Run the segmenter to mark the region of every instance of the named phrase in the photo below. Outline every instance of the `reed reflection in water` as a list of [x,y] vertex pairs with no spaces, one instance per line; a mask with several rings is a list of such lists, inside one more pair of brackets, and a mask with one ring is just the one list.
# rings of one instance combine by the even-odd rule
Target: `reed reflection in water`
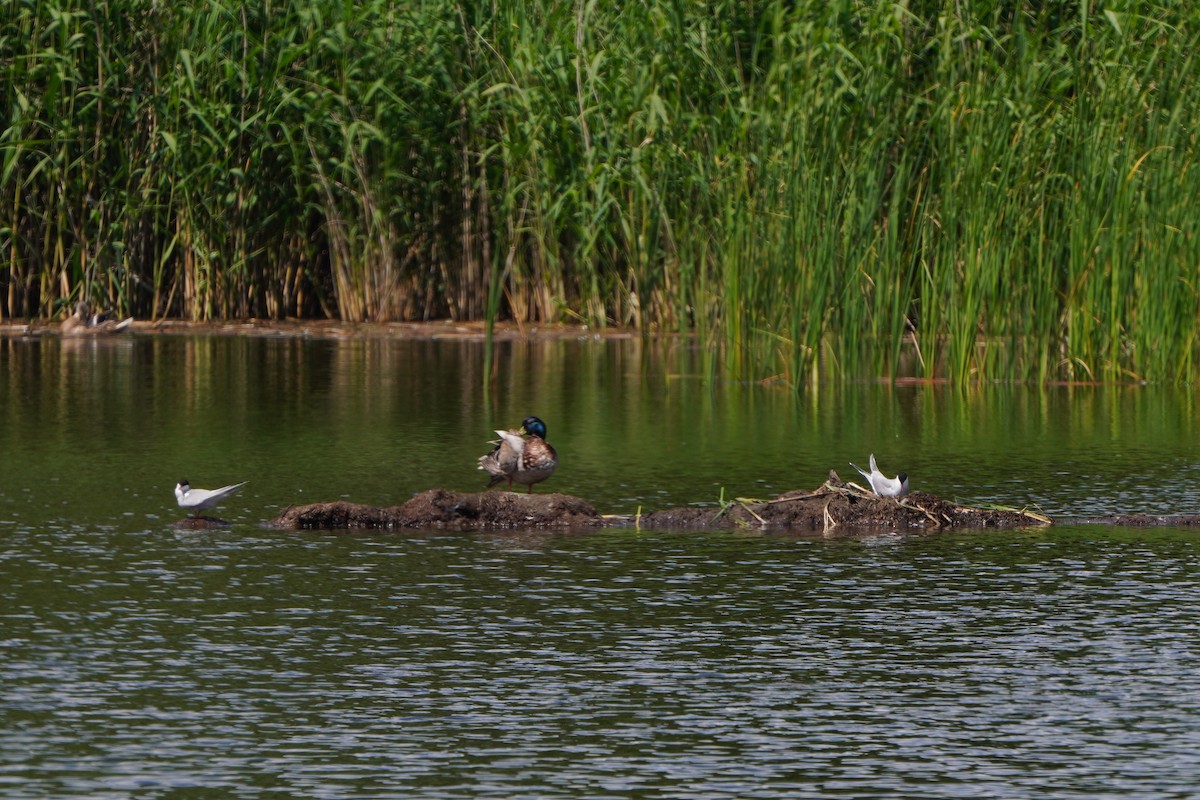
[[[496,388],[482,392],[481,344],[458,341],[331,341],[158,336],[112,342],[0,341],[0,789],[11,798],[220,796],[387,797],[1190,797],[1200,770],[1197,597],[1200,579],[1193,531],[1083,527],[826,540],[751,532],[687,533],[618,529],[581,534],[312,534],[266,530],[258,524],[289,503],[337,497],[388,504],[430,487],[480,488],[475,462],[491,429],[539,413],[564,461],[545,489],[579,494],[606,511],[714,502],[720,493],[762,495],[819,483],[829,469],[873,451],[923,487],[951,497],[1039,505],[1051,512],[1194,510],[1194,396],[1156,387],[969,389],[840,383],[804,393],[713,380],[683,340],[503,344]],[[204,533],[177,531],[172,485],[184,474],[200,486],[245,479],[252,482],[222,510],[233,526]]]
[[498,380],[484,392],[482,343],[478,341],[147,336],[115,341],[0,340],[0,447],[11,456],[0,463],[0,486],[42,508],[87,501],[69,520],[169,514],[171,487],[184,475],[201,487],[251,480],[231,515],[263,519],[292,503],[343,498],[378,505],[396,504],[428,488],[481,489],[487,482],[475,466],[495,428],[516,426],[529,413],[543,418],[560,456],[560,470],[538,489],[586,497],[604,512],[628,513],[689,504],[716,505],[719,497],[763,497],[820,484],[832,468],[844,474],[873,451],[888,469],[908,471],[913,487],[968,502],[992,502],[1068,515],[1126,512],[1167,513],[1200,509],[1196,460],[1197,408],[1194,392],[1166,387],[958,387],[843,382],[798,392],[779,386],[728,382],[708,373],[706,357],[685,338],[503,342],[497,345]]

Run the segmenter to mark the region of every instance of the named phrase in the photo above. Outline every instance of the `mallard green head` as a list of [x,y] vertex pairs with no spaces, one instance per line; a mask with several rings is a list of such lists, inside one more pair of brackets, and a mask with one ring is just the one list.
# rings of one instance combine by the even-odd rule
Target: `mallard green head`
[[547,431],[546,426],[543,421],[536,417],[531,416],[523,420],[522,425],[522,432],[544,440],[546,437]]

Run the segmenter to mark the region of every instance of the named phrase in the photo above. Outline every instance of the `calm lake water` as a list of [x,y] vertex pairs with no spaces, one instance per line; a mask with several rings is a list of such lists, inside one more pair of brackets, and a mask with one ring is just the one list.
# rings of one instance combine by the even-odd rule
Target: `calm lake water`
[[[908,470],[913,486],[960,500],[1035,507],[1054,516],[1200,511],[1195,389],[989,387],[971,390],[846,383],[797,394],[779,388],[706,381],[687,342],[565,341],[501,345],[501,380],[484,393],[481,345],[474,342],[137,336],[118,341],[0,340],[0,795],[9,798],[309,797],[314,798],[670,798],[933,797],[1194,798],[1200,781],[1200,530],[1067,525],[1044,530],[823,538],[741,532],[288,533],[260,526],[289,504],[339,498],[391,505],[433,486],[472,491],[485,483],[475,464],[493,430],[535,413],[546,421],[562,465],[543,489],[579,494],[606,512],[629,512],[812,487],[874,451],[885,471]],[[202,488],[251,481],[221,512],[232,526],[211,532],[176,531],[173,486],[183,476]]]

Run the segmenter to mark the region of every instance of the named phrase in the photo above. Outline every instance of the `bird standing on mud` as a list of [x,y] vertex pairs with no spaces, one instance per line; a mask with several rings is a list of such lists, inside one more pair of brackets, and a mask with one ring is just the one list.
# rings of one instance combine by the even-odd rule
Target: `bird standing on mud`
[[510,491],[514,482],[528,486],[528,492],[532,493],[534,484],[545,480],[553,474],[557,465],[557,454],[553,446],[545,441],[547,430],[543,421],[532,416],[523,420],[522,429],[515,431],[495,431],[500,438],[494,450],[479,458],[479,468],[491,474],[489,488],[507,480]]
[[877,467],[875,457],[871,453],[869,463],[870,471],[869,473],[851,462],[850,465],[866,478],[871,488],[876,495],[883,497],[903,497],[910,493],[907,473],[902,472],[895,478],[887,478]]

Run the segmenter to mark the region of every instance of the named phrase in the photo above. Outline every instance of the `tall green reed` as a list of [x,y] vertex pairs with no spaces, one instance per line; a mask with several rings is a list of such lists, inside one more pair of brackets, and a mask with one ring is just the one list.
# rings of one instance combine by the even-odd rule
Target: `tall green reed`
[[267,2],[195,6],[128,0],[98,6],[73,0],[13,0],[0,15],[0,67],[6,79],[0,153],[0,308],[6,316],[53,316],[80,297],[147,317],[334,316],[350,320],[450,318],[531,324],[561,321],[693,333],[719,368],[742,378],[800,384],[839,376],[904,375],[957,380],[1195,380],[1200,303],[1195,208],[1199,188],[1190,111],[1197,101],[1197,27],[1186,9],[1167,3],[1107,7],[858,2],[568,4],[526,0],[505,4]]

